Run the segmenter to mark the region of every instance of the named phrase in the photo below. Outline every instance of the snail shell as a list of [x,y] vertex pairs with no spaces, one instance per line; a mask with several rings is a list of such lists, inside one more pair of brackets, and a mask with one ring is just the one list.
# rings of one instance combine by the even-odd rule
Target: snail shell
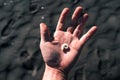
[[66,50],[69,49],[68,44],[64,43],[61,48],[62,50]]

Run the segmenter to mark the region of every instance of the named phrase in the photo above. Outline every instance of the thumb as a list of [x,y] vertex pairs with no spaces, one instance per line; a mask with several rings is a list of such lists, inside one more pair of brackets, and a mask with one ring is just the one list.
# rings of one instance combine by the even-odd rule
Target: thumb
[[45,42],[49,41],[50,35],[47,25],[44,23],[40,23],[40,32],[41,38],[41,42]]

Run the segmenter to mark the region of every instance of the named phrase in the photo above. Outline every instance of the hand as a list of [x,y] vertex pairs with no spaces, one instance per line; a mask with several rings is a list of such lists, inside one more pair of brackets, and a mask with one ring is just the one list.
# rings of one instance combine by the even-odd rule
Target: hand
[[[41,38],[40,47],[44,61],[46,66],[53,69],[57,69],[61,71],[66,71],[71,68],[71,63],[73,66],[72,62],[73,64],[75,60],[78,55],[80,50],[81,50],[82,47],[90,37],[94,34],[97,29],[96,26],[94,26],[85,34],[80,38],[79,38],[83,31],[84,25],[88,17],[88,14],[86,13],[81,16],[80,14],[82,13],[83,9],[82,7],[77,7],[74,12],[71,19],[72,22],[70,23],[73,24],[69,26],[66,31],[63,31],[63,29],[65,25],[66,19],[69,12],[69,8],[64,8],[61,14],[57,25],[56,30],[53,37],[55,39],[51,40],[50,39],[50,35],[47,25],[46,25],[43,23],[40,24],[40,28]],[[68,45],[68,49],[64,49],[63,46],[63,44],[67,44]],[[78,23],[78,21],[80,17],[82,17],[82,21]],[[78,26],[75,26],[76,25]]]

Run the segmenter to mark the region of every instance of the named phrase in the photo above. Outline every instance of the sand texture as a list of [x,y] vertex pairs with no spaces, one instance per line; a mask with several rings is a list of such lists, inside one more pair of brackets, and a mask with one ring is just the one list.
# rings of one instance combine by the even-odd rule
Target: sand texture
[[44,70],[44,64],[39,47],[40,36],[39,31],[39,23],[44,22],[48,25],[52,35],[56,27],[59,15],[64,7],[69,7],[71,10],[68,21],[69,20],[72,13],[77,6],[83,6],[85,11],[89,14],[89,18],[85,26],[87,26],[86,27],[84,31],[85,33],[91,26],[96,25],[98,26],[98,30],[97,32],[85,45],[78,60],[71,71],[70,72],[68,76],[68,80],[120,80],[120,0],[0,0],[0,80],[41,80]]

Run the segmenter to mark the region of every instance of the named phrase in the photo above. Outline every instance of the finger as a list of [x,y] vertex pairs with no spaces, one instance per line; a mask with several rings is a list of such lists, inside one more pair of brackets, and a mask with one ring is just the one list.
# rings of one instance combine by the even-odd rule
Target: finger
[[41,23],[40,26],[40,32],[41,38],[41,42],[45,42],[49,41],[50,35],[47,25],[43,23]]
[[58,21],[58,23],[56,29],[57,30],[63,30],[63,27],[65,24],[66,19],[69,12],[69,8],[64,8],[62,12]]
[[73,33],[73,36],[79,37],[80,35],[83,31],[84,25],[88,18],[88,14],[86,12],[83,16],[83,19],[82,20],[77,26]]
[[80,45],[84,45],[86,41],[92,37],[95,32],[96,32],[97,28],[96,26],[93,26],[88,32],[81,37],[80,41]]
[[72,16],[72,20],[75,24],[77,20],[78,22],[78,19],[80,15],[82,12],[83,8],[81,7],[77,7]]
[[68,27],[67,31],[72,33],[75,25],[77,22],[79,18],[82,13],[83,8],[79,6],[79,7],[76,8],[72,16],[72,22],[70,26],[71,27]]

